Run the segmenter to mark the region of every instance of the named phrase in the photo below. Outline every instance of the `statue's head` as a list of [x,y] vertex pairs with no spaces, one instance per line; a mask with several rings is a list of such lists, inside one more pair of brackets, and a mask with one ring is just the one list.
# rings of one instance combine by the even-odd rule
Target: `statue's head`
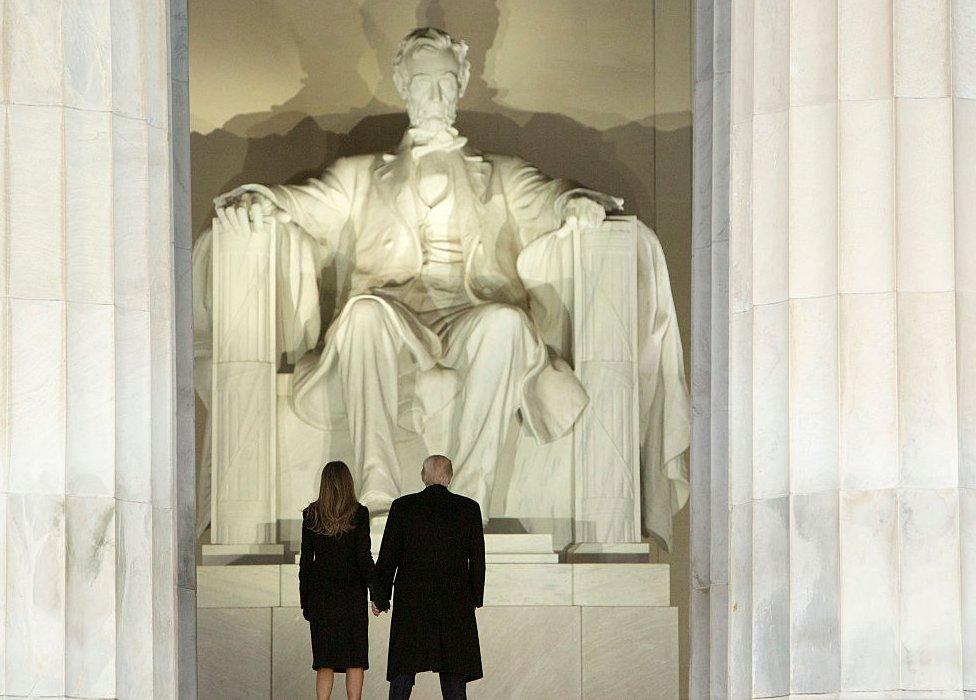
[[456,119],[458,100],[463,94],[468,82],[470,71],[470,64],[466,57],[468,48],[465,42],[454,40],[447,32],[434,28],[417,28],[408,34],[401,42],[393,63],[395,87],[405,102],[411,125],[435,132],[451,127]]

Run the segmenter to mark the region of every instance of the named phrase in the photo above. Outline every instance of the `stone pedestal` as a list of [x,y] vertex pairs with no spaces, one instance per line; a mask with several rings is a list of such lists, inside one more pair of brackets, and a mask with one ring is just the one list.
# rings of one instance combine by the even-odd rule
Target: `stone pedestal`
[[[485,606],[477,612],[485,678],[468,686],[470,698],[559,698],[668,700],[678,698],[677,609],[669,606],[668,565],[488,563],[487,568]],[[200,696],[219,700],[226,698],[295,698],[315,695],[308,628],[299,608],[298,567],[294,565],[199,567],[199,595]],[[370,668],[366,675],[364,697],[385,697],[388,690],[385,674],[390,615],[370,619]],[[413,696],[421,700],[440,697],[436,675],[420,674]],[[337,677],[333,698],[345,698],[341,675]]]

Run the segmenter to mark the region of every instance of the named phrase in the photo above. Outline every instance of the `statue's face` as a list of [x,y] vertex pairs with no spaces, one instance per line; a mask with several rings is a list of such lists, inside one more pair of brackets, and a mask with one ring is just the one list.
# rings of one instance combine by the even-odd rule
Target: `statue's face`
[[431,131],[440,131],[453,125],[456,118],[460,87],[459,77],[460,67],[453,51],[449,49],[440,50],[429,48],[421,48],[411,54],[406,60],[404,66],[406,70],[405,101],[411,125]]

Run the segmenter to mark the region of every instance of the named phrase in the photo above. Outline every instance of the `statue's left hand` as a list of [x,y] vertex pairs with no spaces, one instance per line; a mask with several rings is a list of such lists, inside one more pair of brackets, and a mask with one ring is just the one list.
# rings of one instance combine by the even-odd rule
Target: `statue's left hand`
[[603,205],[585,196],[575,196],[570,199],[565,206],[564,215],[565,224],[568,228],[584,230],[597,228],[606,219],[606,212]]

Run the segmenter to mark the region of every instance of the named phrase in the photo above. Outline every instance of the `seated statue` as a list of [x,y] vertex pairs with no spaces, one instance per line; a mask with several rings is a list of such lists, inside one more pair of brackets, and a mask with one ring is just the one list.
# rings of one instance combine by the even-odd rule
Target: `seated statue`
[[[454,127],[457,106],[470,77],[466,44],[435,28],[412,31],[401,43],[393,63],[395,85],[406,105],[410,126],[395,152],[339,158],[320,177],[298,186],[245,185],[215,198],[217,231],[204,233],[195,246],[197,361],[206,364],[210,353],[207,275],[212,237],[261,227],[269,217],[278,222],[278,278],[289,301],[278,326],[283,348],[295,362],[291,395],[295,413],[307,423],[327,430],[336,402],[341,405],[349,432],[360,499],[374,515],[384,513],[402,491],[394,441],[400,400],[400,364],[406,355],[422,382],[449,384],[450,442],[441,448],[456,465],[452,489],[479,502],[485,520],[500,454],[519,423],[542,444],[569,433],[589,398],[570,366],[543,333],[522,274],[523,254],[544,255],[545,239],[579,231],[595,236],[607,212],[619,210],[623,200],[544,174],[518,157],[477,152]],[[649,425],[651,403],[670,413],[679,436],[665,451],[654,445],[655,489],[668,489],[667,512],[656,517],[667,522],[687,498],[687,400],[681,347],[668,288],[663,325],[650,317],[639,333],[652,394],[641,401],[642,420]],[[320,286],[323,269],[338,267],[340,304],[321,338]],[[659,243],[651,236],[641,244],[641,275],[659,275],[664,266]],[[659,426],[648,431],[659,444],[664,438]]]

